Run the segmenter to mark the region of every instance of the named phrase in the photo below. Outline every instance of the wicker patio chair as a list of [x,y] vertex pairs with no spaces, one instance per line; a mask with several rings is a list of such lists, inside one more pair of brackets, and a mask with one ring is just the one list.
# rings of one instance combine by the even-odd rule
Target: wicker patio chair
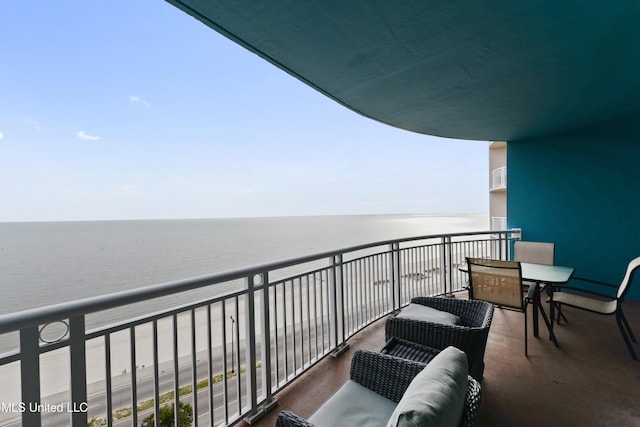
[[[421,363],[367,350],[359,350],[354,353],[351,365],[350,379],[356,382],[378,394],[398,403],[413,379],[427,365]],[[468,383],[460,426],[469,427],[474,426],[481,402],[482,390],[480,383],[468,375]],[[313,424],[289,411],[285,410],[278,415],[275,427],[313,427]]]
[[410,301],[414,304],[419,304],[456,315],[460,318],[460,325],[451,325],[428,322],[394,316],[387,319],[385,327],[386,340],[395,337],[441,350],[449,346],[454,346],[466,352],[469,366],[469,375],[481,381],[484,369],[484,355],[490,326],[492,321],[494,306],[488,302],[441,297],[416,297]]

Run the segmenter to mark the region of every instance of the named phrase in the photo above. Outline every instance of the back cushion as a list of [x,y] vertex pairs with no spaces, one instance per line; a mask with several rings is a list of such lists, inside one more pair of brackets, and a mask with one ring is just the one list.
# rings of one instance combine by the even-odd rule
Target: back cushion
[[461,321],[459,317],[451,313],[443,311],[427,306],[421,304],[411,303],[400,311],[397,316],[399,318],[405,318],[413,320],[450,325],[459,325]]
[[387,427],[431,426],[436,427],[458,426],[461,422],[468,381],[467,357],[465,353],[454,347],[447,347],[436,356],[412,381],[389,419]]

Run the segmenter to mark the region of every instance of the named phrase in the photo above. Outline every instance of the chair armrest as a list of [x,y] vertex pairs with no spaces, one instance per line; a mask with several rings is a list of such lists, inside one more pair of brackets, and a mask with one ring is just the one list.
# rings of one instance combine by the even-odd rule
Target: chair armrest
[[526,301],[533,301],[535,298],[535,296],[539,286],[539,284],[534,282],[532,285],[530,285],[525,298],[525,303],[526,305]]
[[575,280],[602,286],[602,291],[593,291],[582,288],[569,285],[559,284],[551,286],[552,291],[557,291],[572,290],[581,292],[587,294],[604,297],[611,298],[616,298],[615,293],[619,287],[615,285],[608,283],[596,280],[586,278],[576,277],[572,277],[571,280]]
[[612,288],[617,289],[618,289],[619,286],[604,282],[586,278],[574,277],[572,277],[572,280],[577,280],[595,284]]
[[276,422],[276,427],[313,427],[313,425],[306,420],[289,411],[284,410],[279,413]]
[[350,376],[352,380],[357,382],[363,386],[395,402],[399,402],[410,383],[417,374],[425,368],[425,364],[388,355],[366,350],[358,350],[354,355],[352,360]]
[[413,303],[423,305],[454,314],[460,317],[462,324],[467,327],[488,328],[491,324],[494,308],[492,304],[483,301],[441,297],[415,297],[410,301]]

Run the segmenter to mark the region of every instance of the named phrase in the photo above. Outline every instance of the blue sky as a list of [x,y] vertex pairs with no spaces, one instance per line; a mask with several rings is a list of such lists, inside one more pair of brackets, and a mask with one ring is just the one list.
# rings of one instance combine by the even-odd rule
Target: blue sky
[[349,214],[397,214],[488,213],[488,143],[450,140],[401,131],[362,117],[332,101],[227,39],[162,0],[64,1],[0,1],[0,204],[0,221],[81,220]]

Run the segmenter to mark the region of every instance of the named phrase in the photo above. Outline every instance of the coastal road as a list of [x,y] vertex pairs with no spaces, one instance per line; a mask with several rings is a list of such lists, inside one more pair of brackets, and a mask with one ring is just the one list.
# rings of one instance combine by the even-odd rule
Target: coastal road
[[[123,374],[113,378],[112,383],[112,407],[114,411],[120,408],[131,408],[131,396],[130,375]],[[154,398],[153,367],[148,366],[137,370],[137,380],[136,384],[138,403]],[[106,413],[106,402],[104,390],[89,395],[87,400],[89,419],[95,416],[104,417]],[[223,383],[214,384],[214,424],[220,424],[225,420],[224,393]],[[197,400],[199,425],[209,425],[209,388],[203,388],[197,392]],[[238,413],[237,403],[238,385],[244,390],[245,385],[244,381],[238,381],[238,375],[227,379],[227,400],[230,413]],[[42,414],[42,425],[56,427],[70,425],[70,413],[64,412],[51,412]],[[160,395],[173,391],[174,387],[173,365],[169,369],[159,372],[159,385]],[[182,388],[191,384],[192,367],[185,364],[179,368],[179,377]],[[199,382],[207,378],[208,366],[208,360],[198,360],[197,365],[197,373]],[[43,402],[59,403],[64,402],[65,406],[69,399],[68,393],[60,393],[43,398]],[[22,425],[19,413],[15,418],[0,422],[0,427],[18,427]],[[212,371],[216,373],[223,373],[222,359],[215,358]],[[280,358],[278,378],[284,378],[284,354],[280,353]],[[138,414],[138,424],[148,416],[154,412],[152,407]],[[114,426],[132,425],[132,417],[130,416],[114,423]],[[192,404],[193,396],[190,394],[182,397],[182,401]],[[245,352],[243,344],[240,351]],[[281,350],[285,344],[281,342]],[[271,354],[276,354],[274,349]]]
[[[67,410],[68,394],[64,393],[46,397],[42,402],[64,402],[64,411],[42,413],[42,426],[69,426],[71,414]],[[137,371],[138,378],[137,389],[138,403],[154,397],[153,372],[153,367],[145,367]],[[125,407],[131,407],[131,385],[127,382],[121,385],[112,387],[112,406],[114,410]],[[88,396],[88,408],[89,417],[96,416],[104,416],[106,412],[106,401],[104,391]],[[214,408],[221,408],[213,413],[218,424],[224,419],[223,395],[225,390],[221,384],[214,384]],[[174,391],[174,376],[172,371],[166,371],[159,374],[159,395]],[[198,411],[201,417],[206,414],[206,421],[203,425],[208,425],[209,395],[208,387],[197,392],[198,404]],[[238,376],[227,379],[227,394],[230,408],[236,409],[235,405],[237,394]],[[184,366],[179,369],[179,377],[183,387],[191,384],[191,366]],[[18,427],[22,425],[19,412],[15,418],[0,423],[1,427]],[[204,360],[197,363],[197,371],[203,381],[207,376],[208,362]],[[153,413],[153,406],[150,409],[138,414],[138,422],[141,423],[143,419]],[[132,417],[128,417],[114,423],[114,426],[131,425]],[[213,372],[222,372],[222,364],[220,360],[218,363],[214,363]],[[184,402],[192,403],[192,394],[181,397]],[[123,375],[124,379],[131,380],[129,376]],[[113,382],[118,382],[117,376]]]

